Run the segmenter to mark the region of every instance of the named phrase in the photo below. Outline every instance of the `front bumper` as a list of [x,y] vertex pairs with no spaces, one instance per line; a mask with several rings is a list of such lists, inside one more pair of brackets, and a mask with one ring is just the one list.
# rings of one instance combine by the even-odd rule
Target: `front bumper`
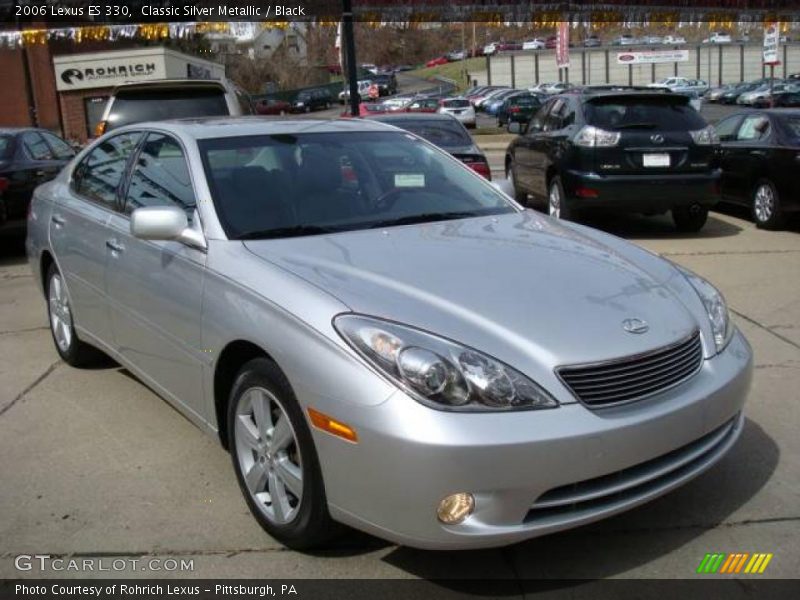
[[[655,173],[644,175],[602,175],[595,173],[579,171],[567,171],[561,179],[570,208],[611,208],[636,212],[664,212],[673,208],[698,204],[709,207],[720,201],[720,186],[721,170],[715,169],[709,172],[693,173]],[[583,197],[578,195],[579,188],[586,188],[595,192],[597,197]]]
[[[737,440],[743,425],[742,407],[751,381],[752,351],[738,330],[724,352],[706,361],[694,378],[656,396],[623,406],[592,411],[571,399],[565,390],[551,390],[564,404],[556,409],[507,413],[453,413],[428,409],[398,390],[385,402],[339,415],[356,429],[359,443],[350,444],[314,429],[313,433],[322,468],[330,511],[335,519],[397,543],[428,549],[461,549],[501,546],[594,521],[642,504],[688,481],[721,459]],[[442,525],[435,516],[440,499],[457,492],[471,492],[475,498],[475,512],[459,525]],[[619,486],[605,486],[602,476],[622,472],[635,475],[636,482],[620,493]],[[558,505],[566,489],[593,490],[590,501]],[[343,410],[316,398],[321,411]]]

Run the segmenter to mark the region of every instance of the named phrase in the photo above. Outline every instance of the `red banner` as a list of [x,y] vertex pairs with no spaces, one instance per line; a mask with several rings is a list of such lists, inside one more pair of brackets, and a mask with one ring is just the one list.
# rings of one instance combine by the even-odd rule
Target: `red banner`
[[558,69],[562,68],[569,67],[569,22],[559,22],[557,33],[556,54],[556,60]]

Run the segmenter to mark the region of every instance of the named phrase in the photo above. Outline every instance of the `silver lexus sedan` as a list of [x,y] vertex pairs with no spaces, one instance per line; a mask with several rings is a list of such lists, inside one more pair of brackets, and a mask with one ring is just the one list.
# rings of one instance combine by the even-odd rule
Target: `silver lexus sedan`
[[556,221],[523,208],[458,161],[415,135],[378,122],[238,118],[145,123],[117,129],[85,148],[54,181],[37,188],[30,213],[27,246],[31,267],[45,295],[55,348],[69,365],[87,365],[100,351],[112,357],[224,445],[230,454],[244,497],[262,528],[291,548],[322,545],[343,523],[395,542],[421,548],[452,549],[499,546],[590,522],[639,505],[687,482],[722,458],[743,429],[742,409],[751,378],[752,358],[748,343],[731,322],[724,299],[709,282],[628,242],[577,224]]

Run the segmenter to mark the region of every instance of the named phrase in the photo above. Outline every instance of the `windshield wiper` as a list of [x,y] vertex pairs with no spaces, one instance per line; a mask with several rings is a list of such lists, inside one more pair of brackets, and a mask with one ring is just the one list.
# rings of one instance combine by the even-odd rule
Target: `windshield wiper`
[[482,214],[472,211],[461,211],[459,212],[437,212],[423,213],[379,221],[367,225],[368,228],[377,228],[413,224],[464,218],[482,216]]
[[284,227],[246,232],[236,237],[239,240],[247,240],[266,239],[286,237],[294,237],[310,235],[318,235],[340,231],[335,228],[312,225],[298,225],[296,226]]
[[657,128],[657,124],[653,123],[630,123],[626,124],[618,125],[615,129],[619,130],[620,129],[652,129]]

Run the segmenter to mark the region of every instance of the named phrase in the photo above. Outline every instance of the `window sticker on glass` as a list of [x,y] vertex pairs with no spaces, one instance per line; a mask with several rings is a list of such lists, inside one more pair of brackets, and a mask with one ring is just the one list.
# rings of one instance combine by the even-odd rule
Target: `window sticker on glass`
[[394,183],[395,187],[425,187],[425,176],[421,173],[399,173],[394,175]]

